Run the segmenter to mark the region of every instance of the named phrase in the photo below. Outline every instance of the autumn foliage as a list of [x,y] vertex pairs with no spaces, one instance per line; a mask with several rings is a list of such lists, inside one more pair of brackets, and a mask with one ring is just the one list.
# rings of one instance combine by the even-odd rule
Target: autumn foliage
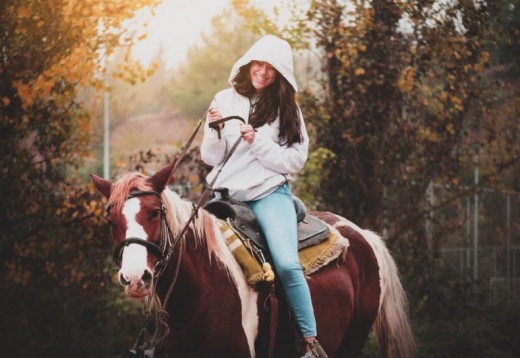
[[[513,356],[518,350],[518,306],[489,307],[482,283],[453,277],[439,258],[439,249],[460,226],[461,208],[458,199],[477,194],[487,185],[513,192],[520,191],[519,98],[519,1],[409,1],[371,0],[281,1],[273,12],[254,6],[255,1],[232,0],[234,8],[254,33],[275,33],[287,39],[310,58],[299,98],[312,141],[309,159],[294,188],[311,208],[335,211],[364,226],[385,233],[399,263],[410,299],[421,356]],[[144,68],[130,59],[129,51],[133,43],[146,35],[146,28],[135,31],[129,21],[139,10],[155,5],[159,0],[15,0],[0,2],[0,246],[1,285],[0,355],[12,357],[117,357],[134,340],[141,313],[122,296],[112,280],[115,268],[110,258],[107,228],[103,224],[104,204],[86,180],[84,170],[93,161],[89,138],[96,129],[82,96],[84,88],[107,91],[106,79],[118,78],[134,85],[150,75],[154,68]],[[228,14],[213,21],[218,31],[189,53],[189,62],[177,72],[168,95],[192,118],[200,118],[217,87],[226,83],[230,63],[251,43],[250,33],[231,26],[236,19]],[[190,197],[201,192],[204,172],[194,148],[174,181]],[[161,157],[143,150],[120,167],[145,171],[143,165],[171,159],[170,152]],[[449,194],[434,205],[428,201],[429,188],[435,185],[450,188]],[[432,238],[425,234],[425,219],[435,216],[439,230]],[[486,237],[491,241],[503,237],[500,227]],[[479,184],[474,186],[473,175],[476,166],[480,171]],[[289,20],[277,21],[284,9],[289,11]],[[126,98],[118,106],[129,111]]]
[[[107,258],[106,228],[100,225],[104,208],[91,187],[78,177],[77,168],[89,158],[90,117],[83,103],[78,100],[78,91],[87,86],[102,89],[105,72],[105,60],[120,44],[135,41],[127,38],[126,21],[140,9],[155,2],[151,0],[123,1],[102,1],[21,0],[2,2],[0,6],[0,176],[0,220],[2,227],[0,234],[0,266],[3,274],[0,303],[3,312],[0,326],[3,356],[78,356],[78,351],[87,356],[107,356],[118,338],[99,340],[101,334],[106,337],[108,330],[118,328],[110,320],[110,315],[120,315],[124,306],[111,310],[104,300],[113,296],[111,278],[113,268]],[[118,73],[130,80],[142,76],[144,69],[127,62]],[[99,329],[94,328],[96,320],[106,323]],[[85,341],[77,341],[83,335]]]
[[[304,10],[297,11],[299,2],[295,0],[286,1],[266,16],[253,1],[233,1],[249,25],[260,32],[274,31],[291,40],[294,46],[307,50],[308,58],[319,57],[322,76],[319,89],[309,88],[298,96],[313,140],[308,162],[295,185],[313,207],[339,213],[365,227],[384,233],[402,268],[411,297],[423,356],[455,356],[459,355],[484,356],[500,355],[498,347],[502,342],[505,356],[515,350],[511,332],[519,332],[517,323],[498,326],[503,340],[481,339],[486,329],[493,330],[482,294],[486,290],[485,283],[473,282],[470,277],[450,277],[448,268],[439,255],[443,245],[466,243],[461,225],[469,222],[460,199],[471,200],[486,187],[512,192],[517,206],[519,195],[520,146],[514,136],[519,134],[518,58],[519,42],[519,1],[440,1],[342,0],[310,1]],[[500,245],[500,230],[488,230],[481,245]],[[290,21],[279,21],[283,8],[293,15]],[[490,221],[494,214],[492,209],[480,216],[481,222]],[[432,200],[433,187],[444,189],[443,195]],[[517,239],[520,232],[516,225],[510,234]],[[480,316],[479,320],[467,320],[467,316]],[[429,230],[434,220],[436,229],[434,234]]]

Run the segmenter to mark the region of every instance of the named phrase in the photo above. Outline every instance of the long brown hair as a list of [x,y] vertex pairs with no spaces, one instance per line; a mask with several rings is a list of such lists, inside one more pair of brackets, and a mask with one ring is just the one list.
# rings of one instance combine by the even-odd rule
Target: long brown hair
[[[279,114],[280,122],[279,137],[281,141],[280,144],[290,146],[295,143],[301,143],[303,139],[301,126],[300,113],[296,101],[296,93],[294,89],[284,77],[277,71],[276,78],[274,82],[263,91],[258,101],[254,104],[254,108],[248,121],[255,129],[267,123],[272,123]],[[239,71],[232,81],[234,87],[238,93],[249,98],[253,97],[255,93],[255,89],[250,78],[250,63],[240,67]]]

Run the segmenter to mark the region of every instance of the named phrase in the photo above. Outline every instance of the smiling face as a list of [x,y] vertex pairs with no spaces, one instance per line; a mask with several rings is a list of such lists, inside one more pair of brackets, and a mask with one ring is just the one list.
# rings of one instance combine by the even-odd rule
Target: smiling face
[[251,61],[249,73],[250,75],[251,81],[256,91],[259,95],[263,90],[269,86],[275,81],[277,74],[276,69],[268,63],[260,61],[253,60]]

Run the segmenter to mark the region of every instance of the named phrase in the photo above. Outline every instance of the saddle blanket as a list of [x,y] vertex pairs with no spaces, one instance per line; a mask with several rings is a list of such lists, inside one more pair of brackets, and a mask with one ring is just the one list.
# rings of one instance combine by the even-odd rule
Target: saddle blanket
[[[299,251],[299,256],[303,271],[305,275],[309,275],[339,257],[343,250],[348,248],[349,242],[346,238],[342,237],[337,230],[330,228],[330,233],[328,238],[321,242],[303,249]],[[224,220],[218,218],[217,223],[233,255],[243,270],[247,281],[252,287],[256,286],[259,282],[264,281],[264,272],[261,265],[255,258],[250,251],[244,244],[238,232],[233,231],[232,227]]]

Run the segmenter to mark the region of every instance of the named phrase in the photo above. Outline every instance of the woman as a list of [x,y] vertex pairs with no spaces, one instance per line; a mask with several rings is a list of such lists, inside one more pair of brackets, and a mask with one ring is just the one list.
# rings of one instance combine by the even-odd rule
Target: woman
[[[295,99],[297,87],[293,72],[293,62],[291,46],[285,41],[270,34],[259,39],[232,68],[229,80],[232,87],[217,93],[210,107],[201,150],[201,157],[205,163],[214,167],[207,179],[209,183],[218,175],[213,187],[226,187],[233,199],[244,201],[254,212],[267,241],[275,268],[306,344],[306,357],[321,356],[315,351],[321,348],[316,340],[316,325],[309,288],[302,271],[297,252],[297,223],[293,200],[288,181],[290,175],[299,172],[303,167],[307,158],[309,140],[300,110]],[[239,116],[246,119],[246,125],[234,119],[220,126],[220,132],[210,128],[209,123],[228,116]],[[229,150],[241,135],[242,139],[229,159],[223,164]]]

